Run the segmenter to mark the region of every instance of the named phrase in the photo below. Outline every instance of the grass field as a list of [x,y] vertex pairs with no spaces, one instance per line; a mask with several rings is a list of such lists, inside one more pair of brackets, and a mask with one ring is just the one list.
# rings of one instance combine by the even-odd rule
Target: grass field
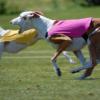
[[[40,42],[33,46],[19,53],[14,55],[5,53],[1,61],[0,68],[0,100],[84,100],[86,97],[86,100],[99,100],[100,91],[99,86],[100,83],[99,72],[100,67],[99,69],[98,65],[92,76],[86,80],[81,81],[76,79],[78,77],[82,74],[82,72],[77,74],[71,75],[73,74],[69,73],[70,69],[72,68],[80,65],[78,62],[74,65],[68,63],[64,58],[62,55],[58,60],[58,62],[62,71],[62,77],[57,77],[50,62],[50,58],[54,50],[45,43],[46,42],[40,41]],[[88,55],[86,49],[84,49],[85,56],[86,55]],[[73,58],[76,62],[77,61],[75,57],[71,54]]]
[[[4,53],[4,55],[0,61],[0,100],[99,100],[100,98],[100,71],[99,64],[96,68],[92,76],[86,80],[77,80],[76,78],[80,76],[83,72],[82,72],[75,74],[71,74],[69,71],[73,68],[80,66],[80,65],[75,56],[71,53],[70,54],[72,57],[77,63],[73,65],[68,63],[65,58],[61,55],[58,60],[58,63],[61,69],[62,73],[62,77],[57,77],[50,62],[50,58],[53,53],[55,50],[49,45],[44,41],[41,40],[33,46],[30,47],[24,50],[17,54],[12,54]],[[46,15],[52,18],[61,18],[59,19],[66,18],[78,18],[91,16],[96,17],[100,17],[100,9],[99,7],[91,8],[84,8],[84,9],[80,7],[74,7],[61,11],[59,11],[59,13],[55,11],[45,12]],[[0,24],[5,28],[12,28],[12,26],[8,23],[12,18],[16,16],[17,15],[10,15],[6,16],[2,15],[4,16],[0,16]],[[88,57],[88,53],[87,48],[84,48],[83,51],[85,56]]]

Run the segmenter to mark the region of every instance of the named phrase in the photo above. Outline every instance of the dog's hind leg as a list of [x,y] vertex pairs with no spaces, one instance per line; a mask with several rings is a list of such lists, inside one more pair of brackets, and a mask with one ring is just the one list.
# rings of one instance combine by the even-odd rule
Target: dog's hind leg
[[81,75],[78,79],[82,80],[85,79],[91,75],[93,71],[94,67],[90,67],[92,68],[88,68],[85,72],[85,73]]

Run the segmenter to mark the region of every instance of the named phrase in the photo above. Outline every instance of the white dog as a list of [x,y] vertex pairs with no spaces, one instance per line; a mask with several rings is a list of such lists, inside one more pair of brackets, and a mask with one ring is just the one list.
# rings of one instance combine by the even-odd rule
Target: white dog
[[[58,47],[56,44],[52,43],[49,41],[48,40],[48,34],[47,34],[50,29],[57,21],[55,20],[53,20],[43,16],[41,13],[37,12],[30,11],[26,11],[26,12],[21,13],[18,17],[13,19],[12,21],[11,19],[11,23],[14,25],[16,25],[20,26],[20,31],[22,32],[29,29],[34,28],[38,31],[38,39],[43,39],[50,43],[54,46],[56,46],[57,49]],[[67,49],[67,51],[71,51],[74,52],[77,57],[84,66],[85,61],[82,53],[80,50],[82,48],[86,45],[86,42],[84,38],[82,37],[78,38],[73,38],[72,43]],[[61,72],[55,60],[51,59],[52,64],[54,65],[55,71],[56,71],[58,76],[61,76]]]

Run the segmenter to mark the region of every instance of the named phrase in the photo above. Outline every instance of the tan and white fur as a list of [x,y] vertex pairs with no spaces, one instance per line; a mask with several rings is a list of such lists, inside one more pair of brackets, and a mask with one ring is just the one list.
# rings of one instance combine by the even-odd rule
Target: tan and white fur
[[[57,73],[58,76],[61,76],[61,72],[59,68],[57,63],[56,62],[57,58],[61,52],[62,53],[64,51],[70,51],[74,52],[74,53],[83,65],[84,65],[85,62],[84,57],[80,49],[84,47],[86,44],[85,40],[82,37],[78,38],[73,38],[72,40],[68,37],[67,36],[64,38],[66,40],[62,40],[64,39],[62,38],[61,37],[63,37],[61,33],[61,36],[60,38],[58,35],[58,37],[49,38],[49,39],[45,37],[46,35],[46,34],[54,24],[56,20],[53,20],[46,17],[41,14],[42,13],[30,11],[25,11],[27,12],[22,12],[18,17],[13,19],[12,21],[11,19],[11,23],[14,25],[16,25],[20,26],[21,31],[20,29],[21,33],[22,32],[29,29],[34,28],[38,31],[38,39],[43,39],[50,43],[51,44],[55,47],[56,47],[57,51],[56,51],[51,59],[52,65],[53,63],[54,68]],[[63,45],[59,45],[62,43],[63,43]]]

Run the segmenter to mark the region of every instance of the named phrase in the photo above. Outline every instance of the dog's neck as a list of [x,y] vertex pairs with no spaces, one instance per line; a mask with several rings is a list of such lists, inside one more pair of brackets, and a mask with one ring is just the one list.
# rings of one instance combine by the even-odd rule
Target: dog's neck
[[37,29],[38,33],[40,35],[40,39],[41,38],[45,39],[46,32],[48,32],[53,25],[53,22],[54,24],[55,20],[50,19],[43,16],[39,16],[41,17],[34,20],[33,18],[32,25],[35,26],[33,27]]

